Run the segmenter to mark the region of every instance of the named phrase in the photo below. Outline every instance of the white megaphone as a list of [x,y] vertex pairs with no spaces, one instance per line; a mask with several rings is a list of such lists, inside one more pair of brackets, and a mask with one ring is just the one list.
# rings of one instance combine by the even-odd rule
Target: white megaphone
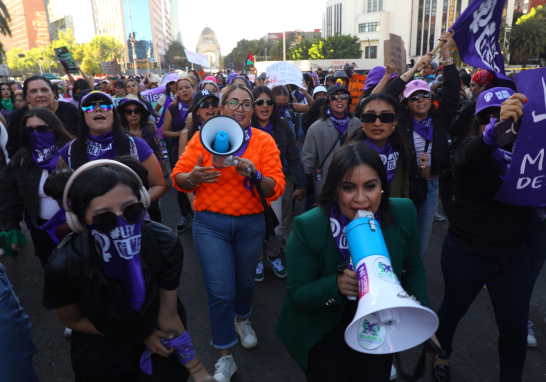
[[202,144],[205,149],[212,154],[212,160],[213,166],[219,169],[237,164],[237,161],[232,161],[232,155],[241,149],[245,141],[245,131],[236,119],[228,116],[219,115],[211,118],[205,122],[201,128],[199,136]]
[[360,352],[372,354],[387,354],[399,352],[412,348],[426,341],[436,332],[439,322],[437,315],[431,310],[423,306],[403,289],[392,268],[390,258],[379,224],[370,211],[358,211],[355,219],[346,227],[346,234],[353,264],[358,277],[359,289],[359,299],[357,312],[352,322],[345,331],[345,341],[353,349]]

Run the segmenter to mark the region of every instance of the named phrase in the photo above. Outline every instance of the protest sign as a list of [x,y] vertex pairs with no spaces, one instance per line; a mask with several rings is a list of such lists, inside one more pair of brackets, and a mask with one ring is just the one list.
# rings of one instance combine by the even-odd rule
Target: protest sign
[[118,63],[116,59],[115,58],[111,61],[100,61],[101,68],[103,73],[104,73],[111,76],[115,76],[121,72],[121,65],[119,64]]
[[348,89],[350,93],[352,101],[351,106],[351,112],[353,112],[361,96],[364,89],[366,77],[365,75],[353,74],[350,80]]
[[384,42],[384,66],[388,66],[387,65],[392,58],[394,60],[395,68],[395,73],[399,73],[402,74],[406,72],[406,52],[402,38],[400,36],[390,33],[390,39],[385,41]]
[[59,60],[65,71],[67,71],[71,73],[78,73],[79,71],[70,53],[67,48],[68,47],[63,47],[55,49],[54,48],[55,53]]
[[503,184],[495,197],[499,201],[514,205],[529,206],[537,206],[546,204],[546,168],[545,164],[546,138],[546,67],[522,72],[514,76],[519,92],[527,97],[528,102],[524,104],[524,111],[522,123],[517,136],[511,164]]
[[207,57],[203,54],[195,52],[190,51],[185,49],[185,53],[188,60],[188,61],[201,66],[209,68],[210,66]]
[[301,70],[293,64],[283,61],[270,65],[270,66],[266,68],[266,77],[268,77],[270,82],[269,81],[268,87],[271,88],[277,85],[283,85],[292,84],[300,87],[304,86],[303,76]]
[[166,88],[165,86],[161,86],[159,87],[143,91],[141,94],[144,99],[152,103],[158,101],[161,96],[165,93]]
[[249,77],[249,81],[254,82],[255,82],[256,76],[253,74],[249,74],[248,77]]

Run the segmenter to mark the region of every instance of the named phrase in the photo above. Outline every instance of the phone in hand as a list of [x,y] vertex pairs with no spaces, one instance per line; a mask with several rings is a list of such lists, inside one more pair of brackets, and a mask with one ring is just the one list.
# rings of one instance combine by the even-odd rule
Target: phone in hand
[[521,123],[522,118],[520,118],[516,123],[511,119],[507,119],[496,123],[494,127],[497,141],[500,147],[504,146],[516,140],[517,136]]

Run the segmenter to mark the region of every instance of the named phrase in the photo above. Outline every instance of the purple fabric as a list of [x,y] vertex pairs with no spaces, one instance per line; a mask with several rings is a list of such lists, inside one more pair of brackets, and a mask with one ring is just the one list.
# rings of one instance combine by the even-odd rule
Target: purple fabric
[[413,129],[421,136],[426,139],[432,142],[433,136],[433,122],[431,116],[427,116],[424,120],[420,121],[417,120],[411,116],[410,117],[411,120],[413,125]]
[[56,229],[60,226],[66,223],[66,213],[64,207],[61,207],[46,223],[39,228],[47,232],[55,243],[58,244],[60,239],[56,235]]
[[[182,365],[185,365],[195,358],[195,350],[190,336],[186,330],[184,334],[176,338],[170,340],[163,338],[159,341],[168,349],[172,347],[175,347],[174,353]],[[149,375],[151,375],[153,371],[153,367],[151,357],[153,353],[146,344],[146,349],[140,360],[140,367],[143,372]]]
[[494,127],[497,120],[493,118],[491,118],[489,123],[486,128],[483,134],[484,142],[488,145],[494,148],[493,155],[497,161],[502,171],[498,175],[504,182],[512,161],[512,152],[507,151],[500,148],[499,147],[496,139],[496,135]]
[[330,119],[333,123],[335,128],[343,135],[344,135],[349,123],[350,119],[349,115],[348,114],[348,107],[345,111],[345,116],[342,118],[337,118],[331,111],[331,109],[328,109],[327,114],[328,114]]
[[300,102],[305,98],[304,94],[300,91],[298,90],[296,94],[296,96],[298,103],[302,103]]
[[258,123],[257,127],[261,130],[271,135],[272,135],[272,131],[274,126],[273,125],[271,121],[269,121],[267,125],[264,127],[263,127]]
[[123,281],[127,286],[131,307],[136,311],[140,310],[145,300],[146,290],[142,269],[140,264],[141,232],[142,222],[133,225],[126,222],[122,216],[118,216],[117,228],[107,234],[100,233],[94,229],[92,223],[88,228],[96,243],[100,246],[102,254],[104,260],[105,272],[108,277],[114,278]]
[[243,146],[237,152],[232,155],[241,157],[243,155],[247,148],[252,135],[252,129],[250,125],[250,123],[247,128],[245,130],[245,138]]
[[[370,89],[373,88],[378,85],[381,80],[385,75],[387,69],[383,66],[377,66],[370,70],[366,77],[364,90]],[[393,75],[391,75],[391,79],[397,77],[397,74],[393,73]]]
[[504,87],[494,87],[496,88],[489,89],[479,94],[478,98],[476,102],[475,114],[477,114],[481,111],[487,108],[492,107],[501,107],[502,103],[511,97],[515,93],[512,89]]
[[55,171],[57,164],[59,155],[59,151],[57,147],[56,139],[53,131],[41,132],[36,131],[27,135],[31,146],[32,156],[38,167],[50,171]]
[[289,109],[289,106],[282,106],[284,107],[279,107],[279,114],[281,119],[285,119],[286,115],[286,113]]
[[117,156],[117,148],[114,140],[113,131],[110,131],[106,133],[98,136],[94,136],[88,133],[87,145],[87,155],[90,161],[93,161],[99,159],[112,159]]
[[366,136],[365,143],[376,151],[379,155],[385,167],[389,184],[390,184],[394,176],[396,169],[399,153],[395,151],[388,139],[387,142],[381,150],[370,138]]
[[226,82],[228,86],[230,86],[232,82],[235,78],[236,77],[238,76],[238,73],[234,72],[230,74],[227,78]]
[[179,100],[178,105],[179,114],[181,119],[185,121],[187,120],[187,117],[189,113],[192,103],[186,104]]

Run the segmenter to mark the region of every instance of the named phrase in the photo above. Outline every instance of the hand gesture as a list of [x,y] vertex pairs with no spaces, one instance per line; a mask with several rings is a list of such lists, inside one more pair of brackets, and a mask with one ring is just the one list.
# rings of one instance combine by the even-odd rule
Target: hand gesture
[[523,113],[523,103],[527,103],[528,101],[526,96],[520,93],[514,94],[507,100],[501,104],[500,121],[507,119],[512,118],[515,123],[522,117]]
[[452,30],[448,30],[450,31],[443,32],[439,40],[440,41],[444,41],[444,43],[441,48],[441,52],[442,56],[447,56],[450,54],[449,50],[452,39],[453,34],[454,36],[454,31]]
[[295,199],[299,201],[303,200],[306,194],[306,189],[304,188],[300,189],[298,189],[294,191],[293,195],[293,199]]
[[427,53],[423,56],[420,59],[416,65],[417,68],[421,68],[422,65],[424,68],[429,65],[432,61],[434,57],[432,53],[430,52],[428,53]]
[[307,88],[307,87],[304,80],[302,80],[302,82],[299,87],[300,87],[301,91],[303,94],[307,94],[308,93]]
[[394,59],[390,59],[390,60],[386,66],[386,75],[390,76],[389,77],[393,74],[395,70],[395,66]]
[[188,177],[191,182],[195,184],[200,183],[213,183],[218,181],[221,174],[219,171],[210,171],[214,169],[213,167],[201,167],[203,159],[201,154],[193,170],[189,173]]
[[271,83],[270,76],[267,76],[264,83],[265,83],[266,87],[267,86]]
[[359,292],[357,273],[346,268],[343,273],[338,275],[337,281],[338,289],[340,293],[346,296],[358,296]]
[[[256,169],[254,165],[250,160],[246,159],[236,156],[235,155],[232,159],[233,161],[237,160],[238,161],[236,165],[235,166],[236,171],[242,176],[250,178],[252,172],[256,173]],[[248,170],[250,167],[250,173]]]
[[159,330],[154,330],[144,341],[144,342],[152,352],[166,358],[172,354],[174,350],[174,346],[168,349],[159,341],[163,338],[168,339],[173,339],[173,336],[167,333],[163,332]]

